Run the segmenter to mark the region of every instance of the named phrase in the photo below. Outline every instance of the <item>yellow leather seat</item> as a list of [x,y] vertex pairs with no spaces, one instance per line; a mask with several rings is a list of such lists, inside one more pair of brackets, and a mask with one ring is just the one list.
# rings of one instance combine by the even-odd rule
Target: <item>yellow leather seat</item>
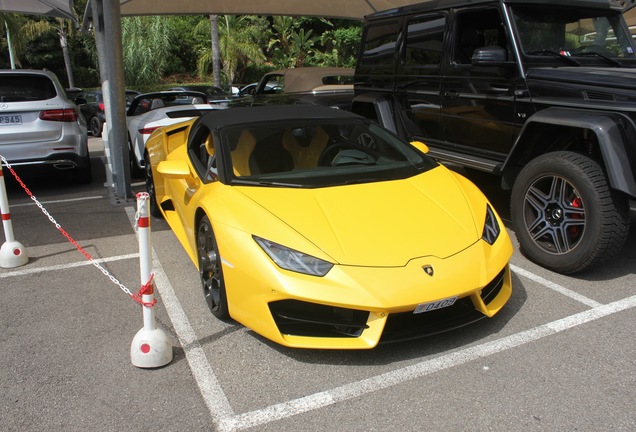
[[234,174],[239,177],[244,176],[251,176],[250,165],[250,157],[254,150],[256,143],[255,138],[251,132],[247,130],[243,130],[238,138],[236,146],[231,152],[231,156]]
[[286,131],[283,137],[283,147],[291,153],[295,168],[308,168],[317,167],[319,158],[329,141],[329,137],[326,131],[321,127],[317,127],[315,132],[307,145],[301,145],[297,138],[292,135],[290,130]]

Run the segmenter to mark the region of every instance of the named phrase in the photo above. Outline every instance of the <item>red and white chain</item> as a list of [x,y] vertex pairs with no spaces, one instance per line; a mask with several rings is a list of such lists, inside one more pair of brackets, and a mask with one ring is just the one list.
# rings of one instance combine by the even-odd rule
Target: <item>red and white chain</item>
[[[141,304],[141,295],[144,293],[151,281],[143,286],[138,294],[134,294],[123,284],[98,262],[81,246],[71,237],[68,233],[54,218],[37,199],[20,178],[11,166],[4,156],[0,155],[1,162],[9,170],[16,180],[35,204],[39,207],[42,212],[69,242],[74,245],[79,252],[106,276],[124,292],[136,301]],[[139,218],[139,212],[135,214],[136,226]]]

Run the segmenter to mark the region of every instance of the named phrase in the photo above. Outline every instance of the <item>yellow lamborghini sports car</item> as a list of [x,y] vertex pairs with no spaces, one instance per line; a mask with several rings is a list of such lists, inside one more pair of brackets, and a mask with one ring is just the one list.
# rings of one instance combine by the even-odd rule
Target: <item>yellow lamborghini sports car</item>
[[344,111],[308,105],[235,108],[211,111],[200,118],[156,130],[146,144],[146,179],[152,214],[163,215],[199,270],[205,299],[211,312],[220,319],[231,318],[274,342],[290,347],[342,349],[369,349],[380,343],[404,340],[436,333],[495,315],[511,297],[511,277],[508,263],[513,250],[504,225],[484,195],[470,181],[431,160],[423,143],[408,144],[369,120]]

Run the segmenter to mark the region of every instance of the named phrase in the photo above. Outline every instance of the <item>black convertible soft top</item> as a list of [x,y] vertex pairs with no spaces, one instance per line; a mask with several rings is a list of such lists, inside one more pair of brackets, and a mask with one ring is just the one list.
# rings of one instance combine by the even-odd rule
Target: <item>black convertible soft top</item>
[[200,121],[212,130],[229,126],[244,125],[252,123],[273,122],[285,120],[294,120],[305,119],[309,120],[318,119],[340,119],[363,118],[350,112],[337,109],[313,105],[294,104],[296,105],[278,105],[243,107],[215,110],[208,112],[201,117]]

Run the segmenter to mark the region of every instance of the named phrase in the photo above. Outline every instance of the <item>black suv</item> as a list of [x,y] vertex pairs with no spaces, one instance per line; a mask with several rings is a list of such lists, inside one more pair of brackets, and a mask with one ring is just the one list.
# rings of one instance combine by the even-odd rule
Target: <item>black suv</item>
[[636,198],[636,47],[622,14],[622,3],[610,0],[438,0],[387,11],[367,17],[356,72],[356,94],[351,110],[377,121],[406,139],[424,141],[430,146],[430,155],[444,162],[457,163],[469,169],[484,171],[501,176],[503,188],[511,188],[511,219],[523,253],[532,260],[559,273],[574,273],[605,262],[620,251],[627,237],[630,224],[629,200]]

